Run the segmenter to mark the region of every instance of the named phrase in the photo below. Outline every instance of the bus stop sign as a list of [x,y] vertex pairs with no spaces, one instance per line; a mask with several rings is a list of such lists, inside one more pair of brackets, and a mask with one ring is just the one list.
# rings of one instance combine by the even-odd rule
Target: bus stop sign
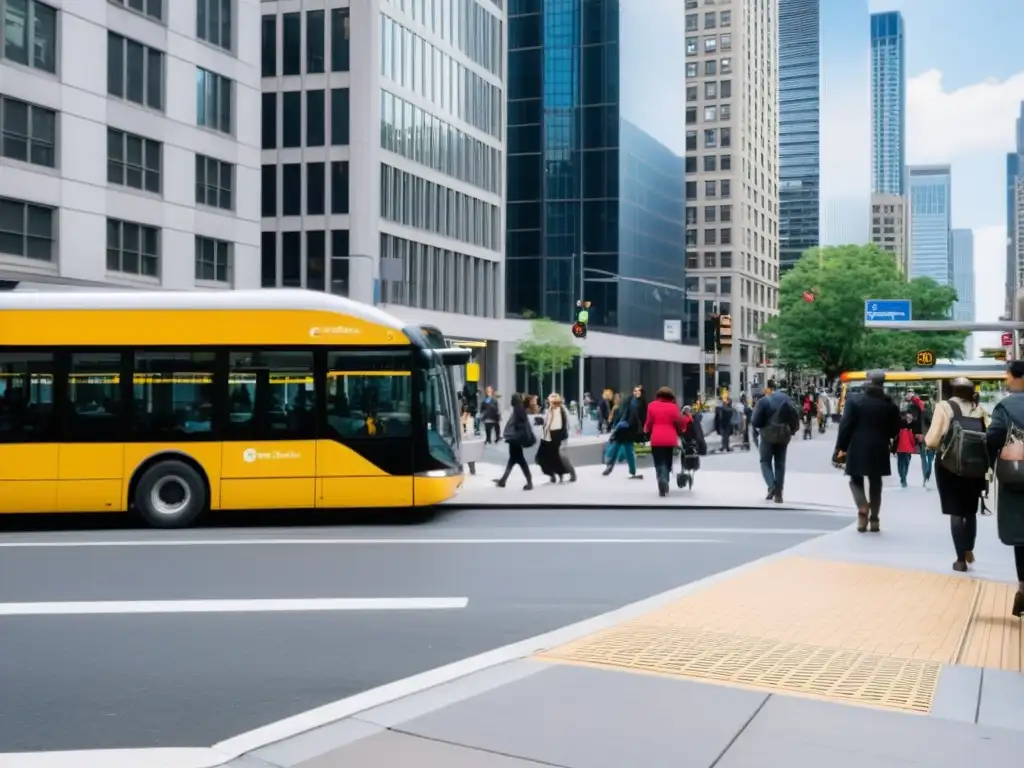
[[934,352],[929,350],[922,350],[917,352],[916,363],[919,367],[924,367],[931,368],[935,366],[936,362],[936,357]]

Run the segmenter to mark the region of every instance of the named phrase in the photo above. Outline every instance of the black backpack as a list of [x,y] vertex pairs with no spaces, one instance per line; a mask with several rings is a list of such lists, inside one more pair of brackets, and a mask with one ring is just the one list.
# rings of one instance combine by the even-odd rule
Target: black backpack
[[938,458],[943,467],[951,473],[964,478],[977,479],[985,478],[990,466],[984,422],[982,418],[964,416],[959,404],[951,400],[948,402],[953,414],[950,424],[940,444]]

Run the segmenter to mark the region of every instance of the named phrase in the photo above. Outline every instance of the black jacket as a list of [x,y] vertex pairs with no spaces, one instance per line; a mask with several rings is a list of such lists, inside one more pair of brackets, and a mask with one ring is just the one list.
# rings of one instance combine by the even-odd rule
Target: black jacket
[[838,433],[836,450],[846,452],[846,475],[853,477],[882,477],[891,475],[891,454],[892,442],[897,437],[901,424],[899,407],[889,398],[881,387],[867,385],[862,392],[849,398],[845,406]]
[[[1005,487],[1000,482],[997,486],[997,525],[999,538],[1005,545],[1024,545],[1024,491]],[[994,407],[987,431],[988,454],[993,461],[997,460],[1011,426],[1024,430],[1024,393],[1015,393],[1007,396]]]
[[790,398],[784,392],[776,391],[759,399],[751,417],[751,425],[759,431],[763,430],[775,414],[779,413],[778,421],[783,424],[789,426],[791,432],[795,433],[799,430],[800,420],[800,415]]

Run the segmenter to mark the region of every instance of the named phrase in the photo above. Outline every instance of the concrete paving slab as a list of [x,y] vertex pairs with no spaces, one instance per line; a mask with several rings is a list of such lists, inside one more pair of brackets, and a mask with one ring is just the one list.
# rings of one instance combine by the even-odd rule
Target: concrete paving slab
[[376,768],[410,766],[418,768],[542,768],[543,764],[531,761],[395,732],[384,732],[346,748],[301,764],[301,768]]
[[621,768],[630,764],[649,768],[708,768],[766,700],[766,694],[650,676],[633,675],[580,667],[558,667],[496,689],[396,727],[401,732],[570,768]]
[[[317,728],[281,742],[274,743],[251,753],[247,757],[267,765],[285,768],[302,764],[361,740],[384,732],[387,728],[365,721],[349,718]],[[229,768],[246,768],[247,762],[236,766],[233,762]]]
[[979,725],[1024,730],[1024,674],[1000,669],[984,669],[982,673],[977,721]]
[[930,715],[936,718],[972,723],[976,723],[982,679],[982,669],[964,666],[944,665],[940,673],[932,703]]
[[773,696],[728,750],[715,768],[756,768],[783,765],[798,768],[827,765],[831,768],[862,766],[927,766],[931,768],[960,768],[966,765],[1018,765],[1024,750],[1024,732],[953,722],[915,715],[839,705],[810,699]]

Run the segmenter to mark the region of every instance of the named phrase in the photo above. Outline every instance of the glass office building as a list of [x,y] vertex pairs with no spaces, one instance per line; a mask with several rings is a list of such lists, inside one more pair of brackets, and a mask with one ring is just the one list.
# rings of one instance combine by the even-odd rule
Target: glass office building
[[951,170],[949,165],[933,166],[917,166],[908,168],[908,179],[911,213],[911,248],[909,278],[930,277],[940,284],[953,285],[953,264],[951,240]]
[[906,65],[904,21],[899,11],[871,14],[872,142],[872,191],[881,194],[905,195],[906,183]]
[[867,0],[845,0],[839,3],[816,0],[779,0],[780,267],[784,270],[792,266],[806,249],[822,245],[862,244],[869,241],[871,181],[870,177],[871,133],[867,116],[871,99],[869,19]]
[[508,186],[506,260],[506,312],[511,317],[541,316],[569,322],[577,299],[591,300],[590,329],[649,339],[663,339],[665,319],[683,320],[684,341],[696,342],[697,310],[685,301],[685,188],[684,61],[678,54],[678,41],[684,37],[684,3],[665,0],[511,0],[509,7],[508,134]]

